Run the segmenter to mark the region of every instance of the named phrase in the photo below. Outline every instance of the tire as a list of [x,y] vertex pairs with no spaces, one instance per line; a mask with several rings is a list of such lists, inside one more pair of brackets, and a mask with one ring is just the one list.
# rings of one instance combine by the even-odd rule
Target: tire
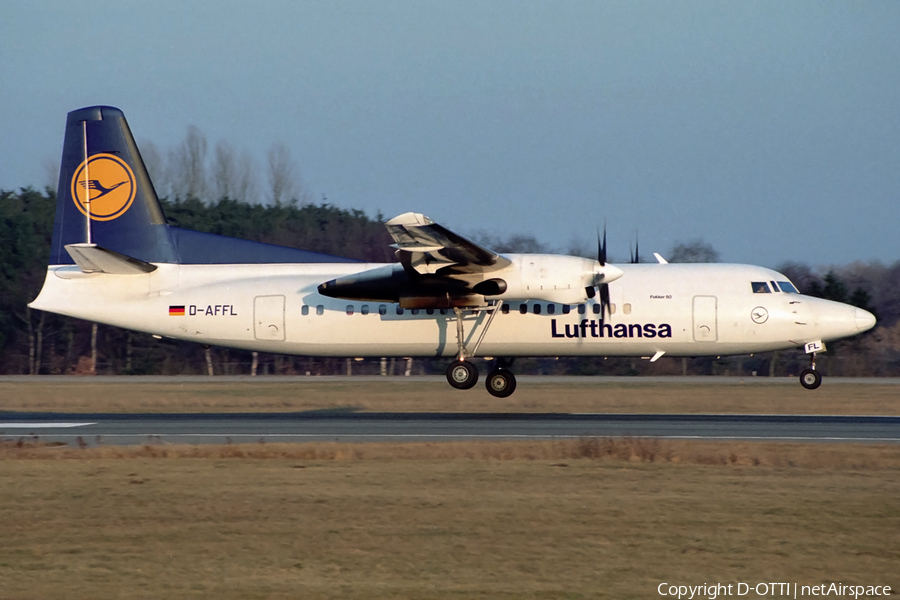
[[515,391],[517,383],[514,374],[510,371],[503,369],[495,369],[488,374],[485,384],[488,392],[492,395],[499,398],[504,398],[508,397]]
[[478,370],[470,363],[466,361],[457,360],[450,364],[446,372],[446,376],[448,381],[451,386],[457,389],[470,389],[477,384],[478,376]]
[[799,378],[802,386],[807,389],[812,390],[817,388],[821,385],[822,379],[821,375],[816,370],[809,368],[802,370]]

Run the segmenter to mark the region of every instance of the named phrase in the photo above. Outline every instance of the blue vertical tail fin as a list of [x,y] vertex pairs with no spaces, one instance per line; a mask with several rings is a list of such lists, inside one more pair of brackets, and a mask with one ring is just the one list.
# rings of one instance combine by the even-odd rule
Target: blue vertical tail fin
[[123,113],[119,109],[106,106],[93,106],[68,113],[60,174],[50,260],[50,265],[67,265],[75,262],[65,247],[72,244],[95,244],[100,247],[148,263],[178,263],[178,253],[159,201]]

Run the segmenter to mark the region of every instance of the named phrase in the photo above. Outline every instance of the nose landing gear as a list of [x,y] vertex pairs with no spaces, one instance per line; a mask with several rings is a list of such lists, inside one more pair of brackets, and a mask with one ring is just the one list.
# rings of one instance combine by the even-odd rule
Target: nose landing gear
[[818,388],[822,382],[822,377],[820,373],[815,370],[815,362],[816,352],[811,352],[811,360],[810,367],[802,371],[800,375],[800,382],[803,387],[810,390]]

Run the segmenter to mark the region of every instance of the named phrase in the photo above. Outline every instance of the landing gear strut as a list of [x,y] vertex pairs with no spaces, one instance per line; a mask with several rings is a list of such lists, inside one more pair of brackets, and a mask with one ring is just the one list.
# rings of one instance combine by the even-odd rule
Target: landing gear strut
[[800,375],[800,382],[803,387],[810,390],[818,388],[822,382],[821,374],[815,370],[815,362],[816,352],[811,352],[811,360],[810,367],[802,371]]
[[[499,300],[492,308],[487,321],[471,353],[466,349],[463,325],[463,312],[461,308],[455,306],[454,310],[456,321],[458,351],[456,360],[451,363],[447,369],[446,376],[450,385],[457,389],[469,389],[476,385],[478,378],[478,370],[466,359],[475,355],[484,338],[486,333],[503,303]],[[509,363],[501,360],[497,364],[496,368],[489,373],[486,380],[486,388],[493,396],[503,398],[510,396],[516,390],[516,379],[512,372],[508,370]]]

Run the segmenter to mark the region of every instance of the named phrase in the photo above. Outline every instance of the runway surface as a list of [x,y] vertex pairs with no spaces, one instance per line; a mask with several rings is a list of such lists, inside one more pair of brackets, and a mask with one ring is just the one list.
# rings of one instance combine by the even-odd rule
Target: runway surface
[[347,442],[493,440],[531,440],[591,437],[638,437],[643,438],[812,442],[900,443],[900,416],[725,415],[468,413],[370,413],[327,410],[294,413],[142,414],[0,413],[0,439],[11,441],[36,437],[42,441],[95,445],[140,445],[150,443],[181,444],[332,441]]

